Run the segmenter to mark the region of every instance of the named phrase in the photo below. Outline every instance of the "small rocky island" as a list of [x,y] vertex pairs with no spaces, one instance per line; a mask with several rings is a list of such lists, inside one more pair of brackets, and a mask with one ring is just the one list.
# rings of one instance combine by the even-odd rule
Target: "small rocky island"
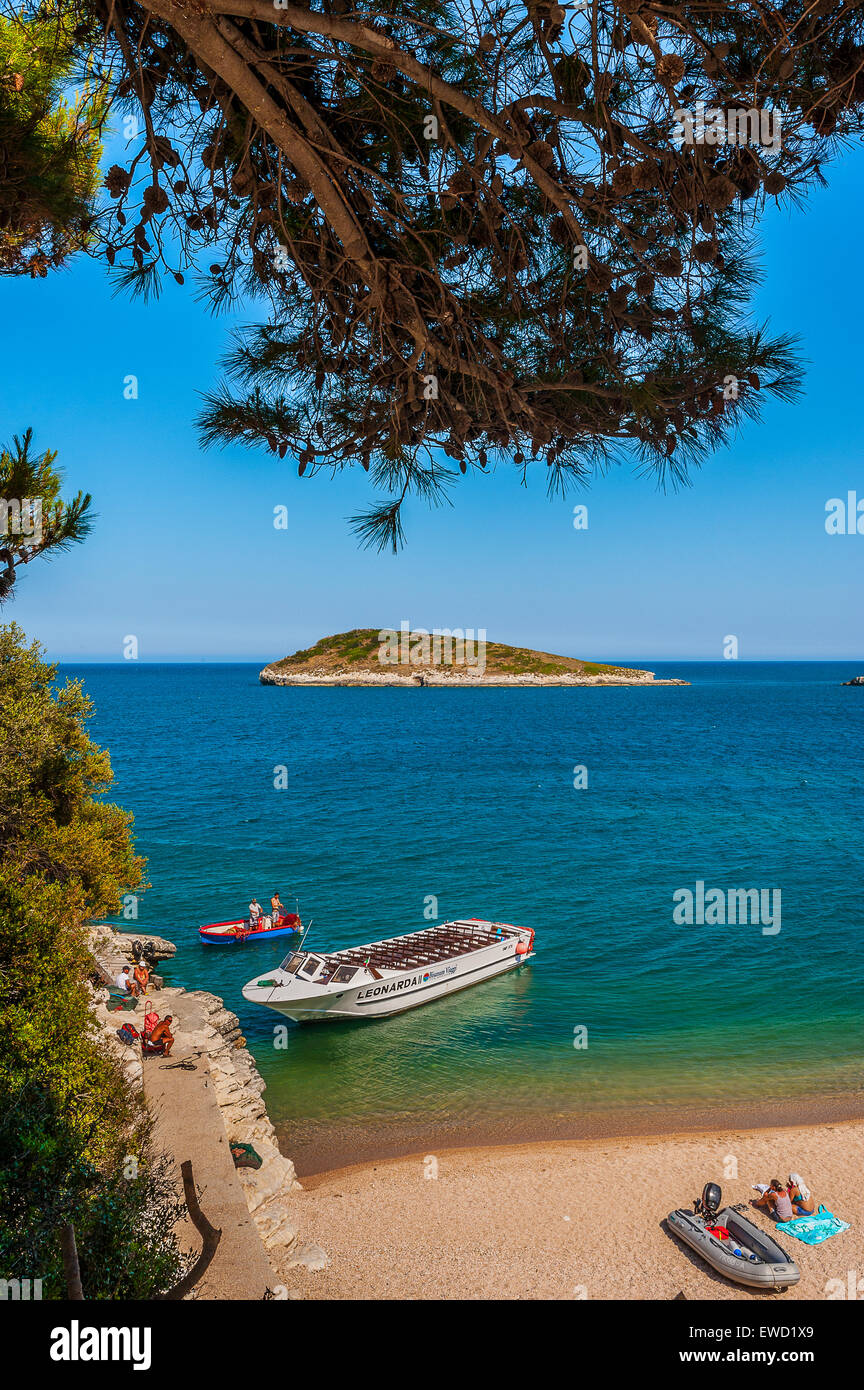
[[323,638],[313,646],[267,665],[260,673],[260,682],[269,685],[316,686],[582,686],[689,685],[682,679],[656,679],[652,671],[588,662],[580,659],[486,641],[484,630],[410,629],[403,623],[400,629],[360,629]]

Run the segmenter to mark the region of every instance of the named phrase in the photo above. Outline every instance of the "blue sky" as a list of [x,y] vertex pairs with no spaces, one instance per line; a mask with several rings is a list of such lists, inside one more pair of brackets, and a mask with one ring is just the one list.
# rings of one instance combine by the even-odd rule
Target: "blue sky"
[[[860,606],[864,535],[826,536],[825,503],[854,489],[863,498],[861,324],[864,296],[859,264],[864,151],[855,151],[832,168],[829,187],[811,195],[805,211],[771,211],[763,228],[765,277],[755,308],[776,330],[799,333],[808,364],[805,395],[795,405],[768,404],[761,425],[747,425],[733,446],[710,459],[688,490],[667,495],[623,467],[567,501],[547,501],[542,465],[524,490],[507,470],[461,482],[454,490],[455,507],[430,512],[416,502],[407,509],[408,547],[397,557],[359,550],[345,520],[372,497],[371,484],[359,468],[340,478],[298,479],[295,464],[245,450],[201,452],[193,424],[200,392],[214,384],[230,321],[209,318],[188,287],[170,286],[156,306],[114,297],[103,268],[83,258],[42,282],[0,280],[0,439],[33,425],[38,446],[57,448],[69,489],[93,492],[99,521],[87,545],[23,573],[17,599],[4,610],[60,660],[121,660],[125,636],[137,636],[140,660],[275,659],[328,633],[361,626],[485,627],[489,638],[603,660],[721,659],[724,636],[737,635],[741,659],[862,658]],[[573,530],[572,507],[579,500],[589,505],[588,531]],[[126,375],[139,377],[139,399],[123,399]],[[273,508],[288,507],[288,530],[273,529]]]

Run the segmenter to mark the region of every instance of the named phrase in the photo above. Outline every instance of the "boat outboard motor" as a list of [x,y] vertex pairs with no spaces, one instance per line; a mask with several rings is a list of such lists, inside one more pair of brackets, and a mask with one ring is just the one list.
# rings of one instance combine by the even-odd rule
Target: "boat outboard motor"
[[696,1212],[712,1222],[716,1221],[717,1214],[722,1198],[722,1190],[717,1182],[707,1182],[703,1189],[701,1199],[697,1199],[694,1205]]

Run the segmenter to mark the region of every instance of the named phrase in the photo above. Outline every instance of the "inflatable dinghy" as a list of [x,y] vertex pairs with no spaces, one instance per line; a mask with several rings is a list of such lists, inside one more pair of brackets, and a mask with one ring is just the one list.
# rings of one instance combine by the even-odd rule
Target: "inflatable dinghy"
[[703,1258],[721,1275],[752,1288],[783,1290],[799,1282],[800,1272],[770,1233],[764,1231],[733,1207],[719,1208],[722,1193],[717,1183],[707,1183],[701,1197],[694,1202],[694,1210],[679,1209],[669,1214],[668,1223],[673,1233]]

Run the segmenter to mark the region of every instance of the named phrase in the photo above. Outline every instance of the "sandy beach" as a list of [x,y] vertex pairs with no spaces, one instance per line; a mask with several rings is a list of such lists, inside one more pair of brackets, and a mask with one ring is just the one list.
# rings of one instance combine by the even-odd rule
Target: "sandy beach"
[[[825,1299],[837,1295],[837,1279],[848,1297],[850,1270],[862,1281],[858,1297],[864,1297],[864,1187],[861,1182],[864,1120],[766,1130],[737,1130],[612,1140],[558,1141],[493,1148],[455,1149],[359,1165],[304,1179],[304,1191],[295,1194],[302,1237],[316,1240],[330,1255],[324,1271],[284,1270],[285,1286],[307,1299],[675,1299]],[[724,1201],[734,1204],[753,1198],[752,1183],[786,1177],[790,1169],[802,1174],[816,1200],[850,1223],[850,1229],[815,1248],[781,1235],[781,1242],[801,1268],[801,1282],[784,1294],[757,1294],[721,1279],[665,1229],[667,1212],[690,1204],[709,1178],[722,1183]],[[772,1228],[771,1219],[757,1212],[755,1222]]]

